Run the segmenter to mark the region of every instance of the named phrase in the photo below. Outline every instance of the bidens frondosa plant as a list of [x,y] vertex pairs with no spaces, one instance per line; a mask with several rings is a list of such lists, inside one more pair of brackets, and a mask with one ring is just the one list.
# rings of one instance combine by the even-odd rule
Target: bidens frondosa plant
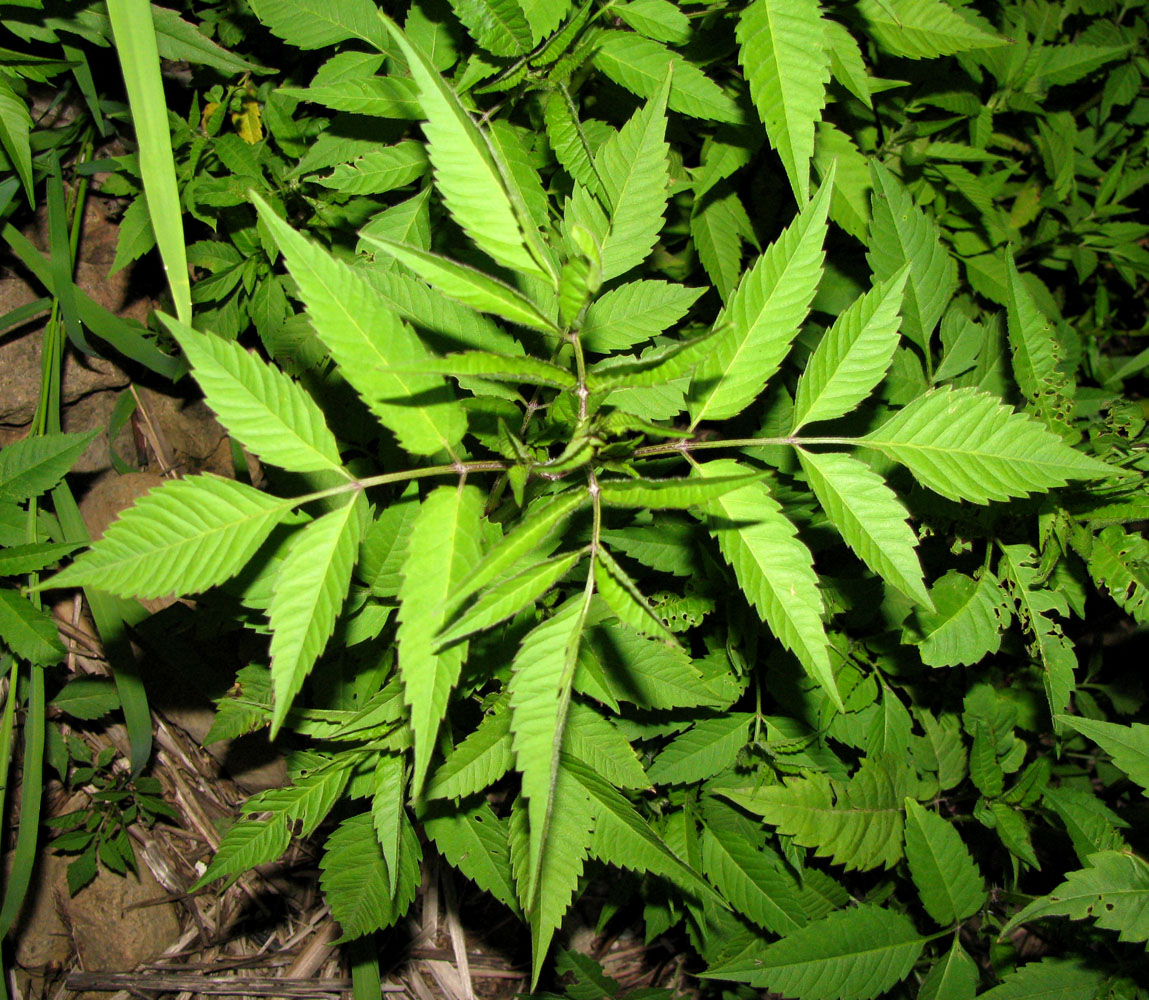
[[[982,872],[939,800],[964,784],[985,834],[998,837],[1013,874],[1037,863],[1022,810],[1039,800],[1085,840],[1079,792],[1051,788],[1049,760],[1031,759],[1014,726],[1074,728],[1121,755],[1120,726],[1069,717],[1077,660],[1054,615],[1069,614],[1057,582],[1074,508],[1052,494],[1041,501],[1042,541],[993,527],[1014,502],[1074,483],[1113,504],[1122,500],[1121,470],[1085,452],[1058,407],[1059,343],[1010,256],[1004,264],[1005,322],[955,298],[957,270],[934,222],[894,172],[874,158],[860,217],[836,207],[866,235],[871,283],[824,328],[808,320],[825,271],[825,239],[838,187],[832,158],[809,177],[827,67],[790,49],[779,76],[769,2],[750,5],[736,30],[750,93],[800,206],[792,221],[744,272],[694,238],[722,305],[702,316],[704,288],[635,275],[653,253],[684,168],[666,140],[670,113],[734,122],[738,106],[688,61],[630,81],[643,100],[622,127],[583,123],[559,70],[546,74],[586,25],[590,5],[534,34],[552,38],[521,69],[539,83],[552,172],[545,187],[525,129],[488,114],[481,121],[429,55],[369,4],[339,4],[342,22],[293,5],[258,2],[256,11],[276,34],[306,48],[354,37],[388,55],[390,72],[347,87],[417,113],[425,144],[409,139],[403,156],[429,159],[435,180],[385,225],[364,230],[358,255],[295,231],[282,203],[253,192],[262,242],[281,259],[331,367],[319,394],[231,341],[166,318],[212,408],[237,441],[301,488],[287,497],[205,474],[168,483],[139,501],[88,551],[43,586],[95,585],[125,596],[194,595],[224,584],[269,631],[269,663],[246,666],[215,723],[217,736],[268,726],[311,741],[289,786],[252,797],[204,876],[204,884],[268,861],[331,818],[321,881],[346,941],[394,924],[416,896],[422,849],[416,826],[454,867],[530,924],[535,982],[590,859],[636,874],[648,937],[683,924],[710,977],[802,998],[876,998],[918,971],[923,997],[972,997],[980,974],[956,932],[974,916],[1001,930]],[[931,670],[977,663],[998,650],[1012,616],[1042,707],[973,683],[959,713],[927,697]],[[1149,881],[1108,813],[1093,812],[1109,837],[1068,884],[1095,892]],[[992,48],[1005,40],[970,20],[940,21],[915,44],[952,34],[947,52]],[[919,558],[919,532],[980,516],[980,528],[937,554],[929,583]],[[1019,989],[1054,979],[1099,988],[1107,973],[1068,962],[1018,971]],[[354,426],[329,403],[349,388],[378,428],[346,440],[328,426]],[[991,392],[1004,327],[1021,410]],[[606,67],[623,42],[669,51],[642,35],[606,31],[593,58]],[[303,697],[311,673],[346,676],[336,705]],[[896,354],[914,361],[925,384],[883,390]],[[848,33],[803,2],[792,32]],[[496,57],[505,26],[459,14]],[[632,17],[679,25],[651,0],[618,6]],[[1050,895],[1014,919],[1077,911]],[[1096,920],[1133,938],[1116,904]],[[434,240],[427,225],[429,198],[446,211]],[[734,153],[728,171],[714,158],[712,186],[746,161]],[[869,14],[895,42],[903,27]],[[1127,773],[1144,779],[1144,747]],[[890,874],[845,882],[842,872]]]

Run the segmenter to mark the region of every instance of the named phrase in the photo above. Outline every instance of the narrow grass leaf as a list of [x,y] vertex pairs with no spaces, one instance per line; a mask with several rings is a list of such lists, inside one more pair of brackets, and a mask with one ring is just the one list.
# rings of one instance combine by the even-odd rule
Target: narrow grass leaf
[[152,223],[178,318],[190,325],[192,312],[189,279],[181,207],[167,115],[167,108],[151,4],[146,0],[108,0],[108,13],[125,82],[138,144],[139,167]]

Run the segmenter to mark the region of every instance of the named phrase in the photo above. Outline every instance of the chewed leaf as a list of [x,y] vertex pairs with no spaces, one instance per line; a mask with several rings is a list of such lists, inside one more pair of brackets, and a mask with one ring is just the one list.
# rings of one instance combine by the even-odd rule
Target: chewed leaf
[[122,596],[153,597],[199,593],[229,578],[245,565],[292,504],[260,492],[251,487],[209,474],[171,481],[143,496],[108,528],[103,538],[71,565],[43,583],[36,589],[94,585]]

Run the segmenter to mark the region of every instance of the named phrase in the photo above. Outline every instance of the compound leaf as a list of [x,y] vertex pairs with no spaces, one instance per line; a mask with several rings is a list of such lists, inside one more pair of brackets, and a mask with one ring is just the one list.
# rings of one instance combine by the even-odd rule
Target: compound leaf
[[625,350],[656,336],[679,321],[705,290],[657,280],[644,279],[626,283],[599,296],[587,310],[580,333],[580,339],[584,348],[597,353]]
[[52,616],[47,610],[37,607],[14,590],[0,588],[0,640],[19,657],[41,666],[57,663],[65,657],[66,651],[60,640],[58,628]]
[[887,281],[908,265],[909,274],[902,305],[902,333],[928,354],[930,337],[957,286],[957,265],[941,243],[938,226],[914,203],[912,195],[898,179],[876,160],[870,161],[873,186],[869,249],[867,260],[878,282]]
[[492,626],[512,616],[541,597],[569,572],[584,554],[578,551],[539,562],[504,580],[484,592],[470,608],[441,632],[436,641],[441,649],[472,633]]
[[667,103],[671,109],[690,116],[724,122],[740,122],[744,117],[736,102],[696,66],[662,44],[632,32],[605,30],[599,37],[593,59],[595,66],[616,83],[646,100],[655,96],[672,67],[673,78]]
[[29,436],[5,446],[0,452],[0,501],[23,501],[53,489],[87,448],[97,431],[86,433],[58,433]]
[[457,681],[467,649],[465,642],[438,651],[434,637],[444,622],[457,587],[479,562],[483,497],[478,488],[443,486],[433,491],[422,504],[412,530],[398,596],[400,600],[398,633],[399,669],[404,685],[404,698],[409,707],[415,739],[413,795],[419,795],[451,690]]
[[558,768],[554,780],[552,817],[548,827],[545,849],[538,858],[531,856],[527,809],[521,796],[515,801],[510,820],[511,863],[519,898],[530,922],[532,943],[532,987],[540,974],[551,940],[569,905],[582,872],[594,825],[594,818],[589,794],[567,768]]
[[991,33],[959,15],[952,7],[940,0],[858,0],[857,11],[865,19],[870,35],[892,54],[913,59],[937,57],[970,50],[991,48],[1009,43],[1009,39]]
[[315,520],[293,535],[275,579],[268,615],[272,631],[270,649],[274,704],[271,726],[271,738],[275,738],[295,697],[333,632],[337,616],[346,595],[366,518],[366,501],[361,491],[349,502]]
[[913,798],[906,798],[905,851],[911,874],[923,904],[930,915],[939,925],[947,926],[970,916],[982,906],[986,897],[985,885],[957,829],[940,816],[925,809]]
[[493,55],[502,58],[509,58],[522,55],[532,48],[534,42],[530,25],[517,0],[452,0],[452,7],[477,43]]
[[815,772],[803,777],[786,778],[784,784],[763,786],[752,783],[740,786],[727,782],[716,788],[716,792],[763,819],[802,846],[813,848],[817,854],[849,869],[865,870],[881,866],[890,867],[902,857],[904,779],[897,763],[891,759],[866,758],[853,776],[843,781]]
[[716,902],[718,898],[698,874],[673,853],[628,800],[590,767],[565,752],[562,756],[562,770],[573,776],[589,796],[595,816],[595,825],[590,847],[591,854],[609,863],[636,871],[646,871],[669,878],[694,893]]
[[[741,486],[710,502],[706,507],[709,527],[747,598],[780,641],[797,656],[807,673],[822,686],[835,704],[842,705],[832,670],[823,620],[823,604],[811,554],[797,536],[797,532],[763,482]],[[699,466],[702,477],[730,477],[744,468],[732,460],[719,460]]]
[[275,35],[293,46],[303,49],[319,49],[353,38],[359,38],[383,51],[388,51],[387,36],[379,19],[375,5],[371,0],[254,0],[252,6],[258,19]]
[[702,781],[733,765],[746,743],[747,728],[754,717],[748,713],[733,712],[700,721],[668,745],[657,757],[646,773],[653,784],[684,784]]
[[1000,647],[1002,631],[1009,621],[1010,614],[1005,596],[994,576],[987,572],[978,580],[951,569],[931,587],[930,596],[935,610],[917,612],[914,623],[906,629],[904,640],[917,643],[924,663],[935,667],[975,664]]
[[519,908],[513,882],[507,824],[495,814],[487,802],[480,801],[464,806],[436,806],[421,816],[421,822],[437,848],[452,866],[456,867],[482,890],[489,893],[517,914]]
[[932,602],[924,584],[922,571],[916,551],[917,538],[907,522],[909,515],[895,494],[878,475],[862,462],[841,453],[814,453],[799,449],[799,457],[810,486],[826,514],[850,547],[867,566],[891,585],[926,608],[932,608]]
[[919,396],[859,441],[906,466],[920,483],[949,499],[985,503],[1046,491],[1076,478],[1100,478],[1117,472],[1102,462],[1070,447],[1036,420],[1013,411],[993,395],[970,388],[958,389],[940,388]]
[[513,755],[510,726],[511,715],[508,701],[504,698],[465,740],[458,745],[447,759],[436,771],[426,788],[425,795],[426,799],[445,798],[462,798],[487,788],[509,770],[513,763]]
[[809,200],[809,165],[814,149],[814,130],[825,102],[825,87],[830,77],[824,29],[818,0],[754,0],[740,15],[736,34],[740,47],[740,61],[749,83],[751,94],[772,145],[779,154],[798,203],[804,206]]
[[780,857],[769,848],[761,849],[756,846],[761,839],[760,828],[729,806],[716,800],[707,800],[705,812],[705,821],[701,845],[704,870],[708,878],[718,887],[739,913],[770,932],[781,935],[793,933],[806,924],[806,918],[797,894],[797,882],[785,869]]
[[834,912],[768,946],[757,940],[739,955],[718,966],[712,966],[704,976],[745,982],[756,988],[806,1000],[871,1000],[883,994],[908,975],[926,943],[905,915],[871,904],[862,904],[849,909]]
[[606,281],[626,272],[646,259],[654,245],[662,228],[667,198],[669,147],[665,141],[666,105],[671,83],[668,74],[649,101],[616,133],[603,143],[595,157],[595,166],[609,209],[609,228],[601,245],[602,280]]
[[359,273],[292,229],[255,193],[251,194],[261,218],[284,255],[318,335],[330,351],[341,372],[380,421],[395,433],[402,447],[415,455],[430,455],[444,449],[451,451],[459,444],[466,430],[466,414],[441,376],[387,373],[388,366],[418,363],[428,357],[428,352],[415,333]]
[[203,390],[208,404],[231,434],[262,460],[298,473],[324,470],[343,471],[336,441],[315,401],[283,371],[256,358],[237,343],[213,335],[200,333],[175,319],[161,314],[161,318],[193,366],[193,375]]
[[340,941],[350,940],[390,926],[403,916],[414,897],[419,881],[421,851],[412,826],[407,820],[403,822],[400,855],[401,871],[393,894],[387,864],[375,833],[371,813],[361,813],[343,820],[328,838],[321,864],[321,886],[333,916],[339,923],[343,933]]
[[833,183],[829,176],[813,199],[743,277],[715,325],[719,332],[714,336],[710,357],[696,369],[691,387],[690,413],[693,429],[703,420],[722,420],[736,415],[752,402],[777,370],[805,318],[822,274],[823,250],[827,214]]
[[837,418],[849,412],[866,399],[886,373],[898,343],[899,309],[908,272],[904,266],[886,281],[878,284],[843,311],[820,341],[799,379],[795,395],[792,434],[808,423]]
[[1083,997],[1095,997],[1109,975],[1106,969],[1083,961],[1046,958],[1039,961],[1028,963],[1004,978],[1001,984],[981,994],[978,1000],[1079,1000]]
[[554,814],[552,810],[563,734],[575,664],[586,614],[587,601],[580,595],[566,602],[554,615],[537,626],[524,638],[512,664],[512,675],[509,686],[512,711],[513,742],[517,768],[522,775],[522,794],[526,798],[529,821],[530,869],[533,879],[525,895],[528,900],[537,896],[537,877],[545,862],[543,855],[553,853],[554,847],[546,841]]
[[1144,794],[1149,796],[1149,725],[1135,723],[1128,726],[1079,717],[1062,715],[1057,717],[1057,721],[1069,726],[1093,741],[1111,756],[1114,765],[1144,790]]
[[538,234],[523,228],[525,206],[516,210],[505,178],[510,168],[499,162],[489,141],[476,124],[455,93],[424,54],[413,46],[391,20],[379,14],[405,58],[416,83],[425,118],[423,129],[435,175],[435,182],[451,215],[475,244],[497,262],[514,270],[534,274],[553,281],[556,276],[548,273],[535,259],[549,260],[545,252],[528,250],[528,241],[539,242]]
[[512,322],[551,334],[557,334],[557,328],[529,299],[512,287],[476,269],[414,246],[406,245],[390,240],[363,234],[362,241],[390,254],[444,294],[478,311],[494,314]]
[[168,482],[144,495],[108,528],[102,539],[70,565],[36,589],[93,585],[121,596],[155,597],[199,593],[229,578],[244,566],[286,513],[291,504],[235,481],[207,473]]

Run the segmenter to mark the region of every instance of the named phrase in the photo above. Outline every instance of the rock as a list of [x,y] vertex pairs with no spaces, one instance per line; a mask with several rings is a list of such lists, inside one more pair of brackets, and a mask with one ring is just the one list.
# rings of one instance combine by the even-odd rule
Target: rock
[[[94,393],[79,400],[64,409],[62,415],[63,431],[82,433],[98,427],[99,432],[84,453],[72,466],[71,472],[89,474],[102,473],[112,468],[108,439],[108,426],[114,408],[122,391],[109,390]],[[132,428],[130,421],[121,428],[116,441],[116,449],[121,458],[133,464],[136,460]]]
[[129,873],[125,878],[101,869],[94,880],[74,897],[69,895],[65,872],[71,859],[42,851],[16,929],[15,960],[26,968],[39,968],[49,964],[66,965],[74,951],[86,971],[127,971],[164,950],[180,936],[180,926],[173,903],[139,906],[165,896],[165,891],[142,864],[138,877]]
[[[28,424],[34,416],[40,390],[42,331],[37,331],[0,343],[0,423],[18,425]],[[127,375],[112,362],[79,355],[69,347],[65,353],[61,394],[63,404],[67,405],[93,392],[126,385],[129,380]],[[20,297],[28,301],[35,297],[25,286],[15,294],[10,280],[0,280],[0,312],[19,304]]]
[[161,486],[167,480],[153,473],[141,472],[121,475],[114,472],[109,472],[94,482],[85,494],[79,505],[81,514],[93,540],[101,538],[104,532],[120,513],[152,489]]

